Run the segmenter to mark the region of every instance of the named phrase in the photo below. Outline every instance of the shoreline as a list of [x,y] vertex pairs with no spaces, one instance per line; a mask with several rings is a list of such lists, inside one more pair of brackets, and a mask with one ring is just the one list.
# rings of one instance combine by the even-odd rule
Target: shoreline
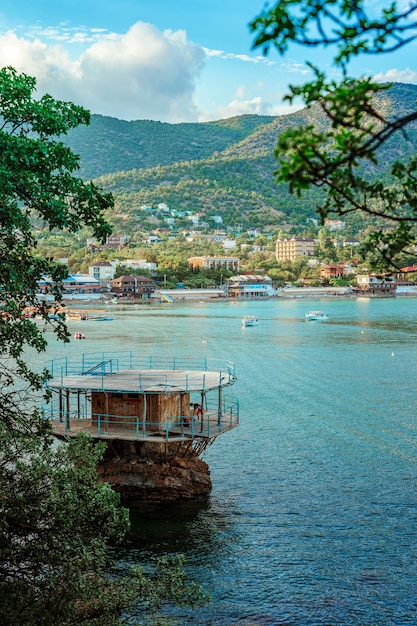
[[63,298],[62,302],[69,308],[83,308],[89,305],[104,305],[110,308],[124,306],[134,306],[139,305],[146,306],[158,304],[164,305],[187,302],[217,302],[221,301],[236,302],[251,302],[284,299],[282,300],[303,299],[307,300],[334,299],[384,299],[407,298],[417,297],[417,292],[404,292],[391,294],[343,293],[345,294],[326,293],[320,293],[284,294],[280,293],[275,296],[238,298],[225,296],[210,296],[206,294],[197,295],[192,293],[188,296],[183,295],[176,297],[172,295],[172,302],[164,301],[158,298],[138,299],[121,299],[116,304],[105,298],[90,298],[86,297],[74,299],[75,298]]

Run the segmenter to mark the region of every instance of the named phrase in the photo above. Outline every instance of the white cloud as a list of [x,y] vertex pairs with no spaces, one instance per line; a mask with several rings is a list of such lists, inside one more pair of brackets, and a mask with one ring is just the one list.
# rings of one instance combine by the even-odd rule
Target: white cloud
[[293,74],[297,74],[303,76],[312,74],[311,68],[305,64],[306,63],[293,60],[289,59],[281,64],[281,68],[286,72]]
[[402,70],[392,69],[387,71],[383,73],[378,73],[373,77],[375,81],[380,82],[387,82],[410,83],[417,83],[417,72],[407,68],[408,69]]
[[[18,70],[37,77],[38,94],[47,92],[60,99],[69,100],[85,107],[94,112],[126,119],[156,119],[171,122],[197,119],[199,113],[194,101],[195,84],[204,66],[206,55],[201,47],[188,41],[184,31],[159,31],[150,24],[139,22],[131,27],[127,33],[122,35],[94,33],[100,39],[88,47],[78,59],[73,61],[61,45],[49,46],[37,39],[32,41],[18,37],[10,31],[0,37],[0,66],[13,65]],[[86,41],[87,33],[71,32],[72,41]],[[56,40],[60,37],[69,37],[62,28],[59,32],[51,29],[48,34]]]
[[300,106],[295,106],[287,104],[272,105],[260,97],[253,97],[255,98],[245,100],[239,99],[235,99],[223,107],[220,107],[215,111],[210,114],[205,114],[200,117],[200,121],[209,121],[237,116],[246,114],[267,115],[276,116],[288,114],[300,108]]
[[89,48],[81,57],[79,63],[81,73],[84,79],[84,97],[88,107],[107,115],[113,114],[117,104],[119,115],[125,119],[163,119],[167,121],[191,120],[196,118],[197,110],[193,99],[196,81],[204,65],[205,57],[202,48],[188,41],[183,31],[166,31],[162,33],[149,24],[137,23],[124,35],[111,40],[100,41]]
[[230,60],[237,60],[249,63],[256,64],[261,64],[269,66],[274,66],[278,64],[274,61],[272,61],[266,57],[261,55],[251,56],[245,54],[241,54],[226,52],[222,50],[219,50],[204,48],[204,51],[207,57],[212,58],[216,58]]
[[19,71],[36,77],[41,91],[42,91],[41,83],[50,81],[56,72],[61,71],[65,74],[70,73],[71,62],[67,53],[59,46],[48,46],[38,40],[32,42],[26,39],[17,37],[12,31],[8,31],[4,35],[0,36],[0,64],[2,67],[11,65]]

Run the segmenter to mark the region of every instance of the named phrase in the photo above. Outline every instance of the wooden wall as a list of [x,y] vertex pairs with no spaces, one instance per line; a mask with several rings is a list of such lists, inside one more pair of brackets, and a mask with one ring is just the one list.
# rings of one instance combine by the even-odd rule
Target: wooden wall
[[100,391],[92,393],[92,418],[95,423],[99,415],[115,424],[119,420],[118,428],[131,428],[136,422],[137,417],[142,425],[145,411],[146,415],[146,429],[152,431],[164,428],[167,420],[171,423],[178,421],[179,416],[190,415],[190,393],[149,394],[131,393],[108,393]]

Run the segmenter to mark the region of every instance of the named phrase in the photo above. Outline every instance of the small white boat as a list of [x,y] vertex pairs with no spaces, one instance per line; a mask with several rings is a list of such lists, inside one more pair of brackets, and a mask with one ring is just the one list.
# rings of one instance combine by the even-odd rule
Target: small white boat
[[259,321],[257,317],[253,315],[247,315],[249,316],[244,316],[242,319],[242,327],[244,327],[255,326],[259,324]]
[[329,319],[327,314],[326,314],[322,311],[309,311],[305,316],[306,320],[309,321],[325,321]]

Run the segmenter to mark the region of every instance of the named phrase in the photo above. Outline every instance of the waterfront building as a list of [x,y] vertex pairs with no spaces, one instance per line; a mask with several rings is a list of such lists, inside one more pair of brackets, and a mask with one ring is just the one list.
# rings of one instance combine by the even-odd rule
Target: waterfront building
[[150,297],[155,292],[155,281],[147,276],[124,275],[110,281],[111,292],[121,296],[130,296],[134,298],[140,298],[145,299]]
[[108,442],[106,454],[98,469],[100,479],[109,483],[127,499],[180,500],[208,494],[211,488],[208,466],[200,458],[206,447],[222,434],[236,427],[239,421],[239,408],[237,400],[226,398],[223,390],[236,382],[234,362],[215,359],[190,360],[136,356],[132,353],[103,353],[84,354],[73,360],[64,359],[52,361],[50,368],[52,379],[48,384],[53,399],[44,411],[44,418],[50,420],[54,434],[59,438],[71,438],[82,432],[89,434],[95,441],[104,440]]
[[235,276],[228,278],[224,285],[224,290],[226,295],[232,298],[254,298],[271,297],[277,294],[276,293],[273,287],[272,280],[268,275],[262,275],[245,274],[241,275]]
[[[100,281],[90,275],[75,273],[73,274],[69,274],[62,282],[62,291],[64,295],[79,294],[84,294],[101,293],[101,288]],[[38,281],[40,294],[49,292],[53,284],[52,280],[45,276],[42,280]]]
[[362,274],[356,276],[357,286],[357,290],[364,294],[376,296],[381,295],[394,295],[397,287],[397,281],[395,277],[391,276],[372,274]]

